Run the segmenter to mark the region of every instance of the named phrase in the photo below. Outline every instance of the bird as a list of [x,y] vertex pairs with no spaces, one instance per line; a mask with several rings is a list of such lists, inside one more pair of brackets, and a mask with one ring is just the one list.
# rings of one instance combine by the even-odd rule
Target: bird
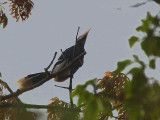
[[[69,64],[70,64],[73,59],[85,51],[84,46],[86,42],[87,37],[90,30],[89,28],[87,31],[86,31],[81,35],[77,38],[76,43],[76,44],[68,48],[64,51],[62,51],[62,53],[58,59],[58,60],[55,64],[52,70],[48,72],[51,74],[53,74],[61,70]],[[33,85],[37,83],[47,77],[48,77],[48,73],[46,72],[41,72],[37,73],[31,74],[21,78],[17,81],[18,87],[18,89],[24,89]],[[74,63],[64,71],[53,78],[55,82],[62,82],[68,79],[71,75],[75,74],[78,69],[83,65],[84,61],[84,55],[83,55]]]

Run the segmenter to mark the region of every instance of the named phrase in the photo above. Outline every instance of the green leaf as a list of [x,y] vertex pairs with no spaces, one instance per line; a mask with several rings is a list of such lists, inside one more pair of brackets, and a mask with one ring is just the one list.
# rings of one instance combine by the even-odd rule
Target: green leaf
[[143,19],[140,21],[142,21],[142,25],[136,28],[137,31],[146,32],[148,32],[149,28],[149,25],[147,20]]
[[77,85],[75,89],[72,93],[72,97],[77,96],[78,98],[78,106],[82,105],[80,104],[85,104],[89,102],[93,99],[93,93],[92,93],[85,89],[88,87],[84,84],[85,85]]
[[132,68],[128,73],[129,74],[135,75],[137,73],[142,73],[143,71],[143,69],[142,68],[134,67],[136,68]]
[[132,85],[135,87],[132,87],[138,90],[138,88],[142,89],[143,86],[146,86],[146,81],[147,83],[148,79],[145,74],[144,71],[144,70],[145,69],[136,67],[134,68],[133,68],[127,73],[132,75],[132,83],[133,81]]
[[147,19],[143,19],[141,20],[142,24],[142,25],[136,28],[137,31],[139,31],[147,33],[150,29],[151,24],[154,24],[156,19],[155,20],[155,16],[154,18],[150,13],[151,12],[148,12],[146,18]]
[[145,63],[139,59],[138,55],[133,55],[134,58],[136,62],[138,62],[141,66],[143,70],[145,67]]
[[89,80],[83,85],[85,88],[90,85],[92,85],[94,87],[96,85],[96,81],[99,79],[95,78],[90,80]]
[[128,65],[132,64],[132,61],[128,59],[128,60],[121,61],[117,63],[117,69],[113,72],[118,73],[119,73],[123,71]]
[[149,61],[149,67],[153,69],[155,69],[156,65],[155,64],[155,59],[153,59]]
[[139,62],[139,58],[138,55],[133,55],[133,56],[137,62],[138,60]]
[[93,101],[88,102],[87,106],[84,112],[84,120],[97,120],[98,114],[98,110],[99,112],[97,102],[96,100],[91,100]]
[[153,37],[155,36],[149,38],[145,38],[143,42],[141,44],[141,48],[143,49],[147,56],[155,56],[160,57],[160,37]]
[[139,38],[137,36],[132,36],[129,40],[129,44],[131,49],[132,48],[134,44],[138,41]]

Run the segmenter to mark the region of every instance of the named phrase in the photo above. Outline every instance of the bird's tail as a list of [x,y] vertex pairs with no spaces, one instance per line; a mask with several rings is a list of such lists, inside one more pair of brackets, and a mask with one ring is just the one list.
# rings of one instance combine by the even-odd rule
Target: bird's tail
[[40,72],[42,73],[37,73],[29,75],[20,79],[17,81],[18,87],[19,89],[23,89],[31,86],[37,83],[42,80],[46,77],[47,77],[47,74],[44,72]]

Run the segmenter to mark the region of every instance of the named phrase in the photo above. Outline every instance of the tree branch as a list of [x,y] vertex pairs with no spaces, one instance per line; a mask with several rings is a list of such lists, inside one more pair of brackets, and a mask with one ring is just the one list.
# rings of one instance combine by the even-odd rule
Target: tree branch
[[[71,66],[70,79],[69,90],[69,94],[70,100],[71,108],[73,108],[73,100],[71,95],[72,93],[72,86],[73,72],[73,68],[72,67],[74,66]],[[77,34],[76,35],[76,39],[74,48],[72,58],[73,59],[75,55],[75,51],[77,46],[75,45],[77,45],[78,35],[80,27],[78,27]]]
[[53,73],[48,76],[42,80],[35,84],[29,87],[23,89],[19,89],[15,92],[13,92],[13,93],[8,95],[2,96],[0,98],[1,101],[8,99],[12,97],[18,96],[23,93],[33,89],[40,86],[41,85],[53,78],[63,72],[67,69],[78,60],[79,60],[80,57],[86,54],[85,50],[83,53],[82,53],[71,61],[70,64],[67,65],[67,66],[55,73]]
[[[70,100],[71,108],[73,108],[73,104],[72,93],[72,84],[73,74],[71,72],[72,76],[71,74],[70,79],[69,90],[69,94]],[[72,71],[72,70],[71,69],[71,71]]]
[[5,103],[0,104],[0,108],[26,108],[41,109],[53,109],[60,110],[64,110],[69,111],[67,110],[74,111],[81,112],[80,108],[68,108],[57,106],[43,105],[28,104],[24,104],[10,103],[6,102],[8,103],[3,102]]

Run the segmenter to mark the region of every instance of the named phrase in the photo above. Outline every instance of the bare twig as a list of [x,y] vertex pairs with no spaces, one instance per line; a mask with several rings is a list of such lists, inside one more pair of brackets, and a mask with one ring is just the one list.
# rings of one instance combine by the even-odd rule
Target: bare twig
[[76,42],[78,39],[78,35],[80,27],[79,26],[77,31],[76,38]]
[[52,60],[48,66],[49,67],[45,68],[45,71],[49,71],[48,70],[51,66],[53,63],[56,57],[57,53],[56,51],[54,54],[54,56]]
[[62,49],[60,49],[62,53],[63,58],[65,59],[65,57]]
[[69,87],[65,87],[56,85],[53,85],[60,88],[69,89]]
[[40,86],[41,85],[53,78],[63,72],[71,66],[73,65],[71,64],[74,64],[78,59],[86,54],[85,50],[83,53],[82,53],[71,61],[67,66],[60,70],[54,73],[51,73],[50,76],[47,77],[35,84],[29,87],[23,89],[19,89],[15,92],[13,92],[13,93],[8,95],[2,96],[0,98],[1,101],[8,99],[15,96],[18,96],[23,93],[33,89]]
[[71,106],[72,109],[73,107],[73,101],[71,93],[72,95],[72,84],[73,74],[71,72],[72,76],[70,76],[70,80],[69,89],[69,94]]
[[76,47],[78,38],[78,35],[80,27],[78,27],[77,34],[76,35],[76,39],[74,49],[72,58],[73,57],[74,57]]
[[[73,100],[71,95],[72,91],[72,86],[73,72],[73,68],[72,67],[74,66],[71,66],[70,79],[69,90],[69,94],[71,106],[72,109],[73,105]],[[73,52],[72,59],[74,58],[76,48],[78,37],[78,35],[80,27],[79,26],[77,31],[75,44]]]

